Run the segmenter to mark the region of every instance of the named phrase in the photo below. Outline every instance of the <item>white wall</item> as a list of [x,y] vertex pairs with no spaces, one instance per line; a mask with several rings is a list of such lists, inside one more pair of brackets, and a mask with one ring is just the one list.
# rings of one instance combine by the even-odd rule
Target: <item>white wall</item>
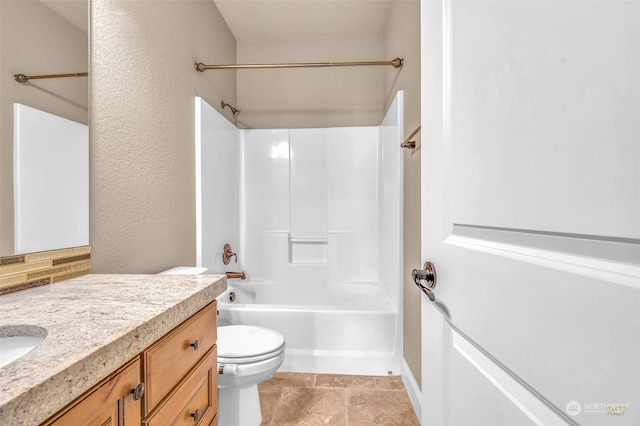
[[224,265],[222,258],[224,244],[229,244],[236,253],[240,246],[240,210],[239,190],[240,162],[240,137],[238,129],[203,99],[197,96],[195,100],[196,152],[196,265],[208,268],[209,272],[238,271],[242,270],[242,263],[234,262],[239,258],[234,258],[229,265]]
[[379,126],[366,128],[330,128],[330,154],[331,164],[329,178],[329,189],[332,201],[329,206],[329,229],[337,235],[341,235],[346,239],[349,235],[358,248],[352,252],[345,246],[340,254],[346,265],[352,263],[357,267],[349,270],[342,267],[342,274],[347,280],[377,281],[379,277],[379,237],[380,233],[379,190],[380,186],[379,171]]
[[[402,139],[402,95],[400,91],[381,127],[359,127],[316,129],[243,130],[241,206],[241,249],[244,265],[252,279],[277,281],[299,286],[309,285],[314,291],[330,282],[381,282],[398,310],[402,296],[400,291],[402,238],[401,234],[402,202],[402,158],[399,146]],[[298,282],[303,276],[305,284]]]
[[328,129],[291,129],[289,133],[290,156],[289,160],[290,168],[290,233],[292,239],[305,240],[326,240],[328,232],[328,205],[329,201],[328,182],[328,144],[329,134]]
[[399,309],[401,305],[402,295],[401,289],[402,275],[400,267],[403,261],[402,252],[402,180],[403,170],[401,142],[403,138],[403,107],[404,94],[401,90],[395,98],[386,115],[380,127],[380,163],[379,168],[380,190],[380,202],[379,206],[380,216],[380,242],[379,246],[380,254],[380,280],[385,286],[392,300]]
[[[285,129],[275,129],[271,130],[247,130],[241,132],[242,156],[241,193],[241,256],[250,279],[264,278],[269,275],[268,268],[277,262],[269,262],[269,256],[282,253],[281,249],[271,253],[262,249],[264,239],[277,234],[288,235],[290,220],[289,195],[289,131]],[[288,252],[282,256],[288,260]]]
[[253,279],[274,280],[313,291],[324,288],[331,282],[360,281],[379,281],[380,271],[378,255],[379,239],[379,127],[278,130],[243,130],[244,173],[242,197],[244,204],[242,251],[247,270]]
[[[379,281],[381,268],[379,256],[380,237],[380,166],[379,127],[288,130],[245,130],[240,133],[240,155],[234,145],[235,131],[233,126],[200,100],[202,121],[200,125],[202,165],[199,170],[203,180],[201,190],[201,239],[202,255],[199,263],[213,271],[230,270],[234,265],[224,268],[218,261],[223,243],[230,242],[239,255],[240,266],[253,280],[295,281],[306,267],[314,270],[312,282],[321,286],[328,282],[361,281]],[[238,176],[240,184],[240,201],[234,184],[221,188],[219,181],[231,182]],[[388,256],[386,263],[397,261],[397,256]],[[239,204],[239,231],[236,209]],[[238,231],[240,235],[239,245],[235,243]],[[242,157],[238,166],[237,154]],[[393,197],[387,196],[386,200],[391,202]]]

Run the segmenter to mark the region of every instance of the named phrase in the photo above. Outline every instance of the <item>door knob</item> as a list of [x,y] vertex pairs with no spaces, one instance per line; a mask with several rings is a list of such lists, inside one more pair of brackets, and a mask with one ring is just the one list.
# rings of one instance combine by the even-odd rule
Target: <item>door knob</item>
[[436,281],[437,279],[435,267],[431,262],[425,262],[423,269],[414,269],[412,272],[412,276],[415,283],[429,298],[431,301],[435,301],[435,296],[433,292],[436,286]]

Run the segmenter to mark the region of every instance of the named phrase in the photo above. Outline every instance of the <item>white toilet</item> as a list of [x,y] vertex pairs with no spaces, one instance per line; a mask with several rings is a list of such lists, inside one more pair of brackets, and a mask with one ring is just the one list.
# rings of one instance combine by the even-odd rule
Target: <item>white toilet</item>
[[218,326],[218,386],[219,426],[245,426],[260,425],[262,418],[257,383],[270,379],[283,362],[285,345],[284,337],[276,331],[263,327],[247,325]]
[[[279,332],[263,327],[248,325],[231,325],[217,327],[218,395],[218,426],[259,426],[262,419],[257,383],[270,379],[283,362],[285,354],[285,344],[284,337]],[[195,267],[177,267],[160,273],[163,274],[197,275],[203,273],[208,269]]]

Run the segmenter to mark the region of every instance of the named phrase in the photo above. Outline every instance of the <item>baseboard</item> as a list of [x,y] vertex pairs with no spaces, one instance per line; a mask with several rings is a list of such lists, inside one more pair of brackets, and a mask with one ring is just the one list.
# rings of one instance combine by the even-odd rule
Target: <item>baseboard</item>
[[406,389],[420,423],[422,424],[422,420],[421,416],[422,412],[421,399],[422,393],[406,361],[403,356],[401,363],[401,376]]

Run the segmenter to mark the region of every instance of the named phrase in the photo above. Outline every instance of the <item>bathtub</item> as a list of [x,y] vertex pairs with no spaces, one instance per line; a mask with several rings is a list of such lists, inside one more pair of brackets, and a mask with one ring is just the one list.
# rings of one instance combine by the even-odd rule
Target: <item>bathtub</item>
[[399,340],[396,334],[398,317],[398,311],[380,283],[351,282],[328,285],[321,289],[299,287],[268,281],[251,281],[229,280],[227,290],[218,297],[219,325],[244,324],[264,326],[278,331],[284,335],[286,343],[285,360],[279,371],[317,373],[375,375],[400,374],[400,359]]

